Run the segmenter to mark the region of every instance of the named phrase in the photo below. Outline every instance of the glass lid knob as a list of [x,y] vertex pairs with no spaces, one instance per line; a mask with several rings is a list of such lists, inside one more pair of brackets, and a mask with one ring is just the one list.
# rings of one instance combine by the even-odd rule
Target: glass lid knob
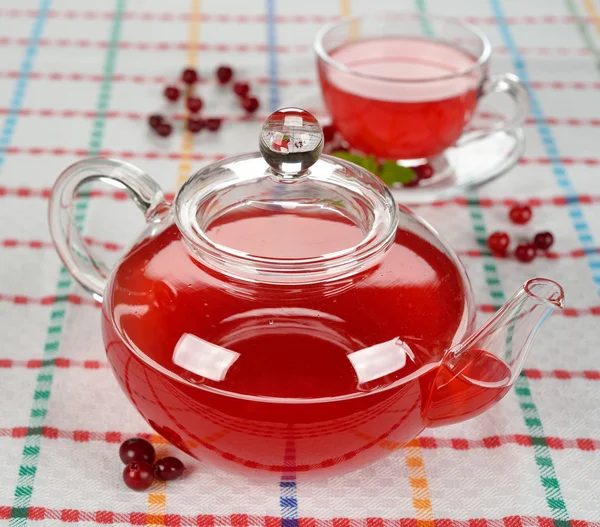
[[275,112],[268,117],[262,127],[259,144],[262,156],[272,169],[275,175],[285,180],[293,180],[307,173],[308,169],[318,160],[323,149],[324,142],[322,129],[316,118],[308,112],[299,108],[283,108]]

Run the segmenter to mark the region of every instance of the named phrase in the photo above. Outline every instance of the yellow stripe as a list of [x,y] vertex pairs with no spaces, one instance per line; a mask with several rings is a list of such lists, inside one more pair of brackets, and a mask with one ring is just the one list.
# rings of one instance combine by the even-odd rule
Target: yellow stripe
[[592,19],[594,23],[596,28],[596,32],[600,34],[600,15],[596,9],[593,0],[584,0],[584,5],[588,15]]
[[417,527],[434,527],[434,517],[429,490],[428,480],[426,475],[424,461],[418,440],[413,440],[404,447],[405,458],[405,462],[409,475],[409,482],[411,487],[413,504],[417,521]]
[[350,0],[340,0],[340,11],[341,15],[345,17],[350,16],[351,12],[351,7]]
[[[167,482],[156,479],[149,490],[147,502],[147,527],[164,526],[167,507]],[[196,68],[198,50],[201,4],[200,0],[191,0],[191,12],[188,39],[187,67]],[[193,150],[193,135],[185,129],[182,136],[181,153],[181,161],[178,168],[177,187],[181,186],[192,173],[191,158]],[[168,442],[160,436],[152,436],[151,440],[156,449],[157,459],[168,455]],[[186,99],[193,89],[188,87],[185,94]],[[190,117],[190,112],[186,112],[186,119]]]
[[[197,68],[197,59],[198,53],[197,46],[199,42],[200,26],[201,0],[191,0],[191,14],[188,39],[189,44],[187,58],[187,66],[193,68]],[[181,152],[181,160],[178,170],[177,187],[179,187],[188,179],[192,172],[191,158],[194,144],[193,138],[193,134],[184,129],[182,137]],[[186,98],[191,92],[191,87],[186,90]],[[190,112],[186,112],[186,119],[190,117]]]
[[[147,502],[147,527],[165,526],[164,520],[166,513],[167,496],[166,495],[167,486],[166,482],[156,479],[149,490]],[[156,458],[159,459],[168,455],[168,442],[160,436],[152,436],[151,440],[156,450]]]

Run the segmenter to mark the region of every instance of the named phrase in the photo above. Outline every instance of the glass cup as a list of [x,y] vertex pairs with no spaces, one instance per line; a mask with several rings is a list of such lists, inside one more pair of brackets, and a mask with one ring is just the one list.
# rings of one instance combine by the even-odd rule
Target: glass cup
[[488,38],[477,28],[446,18],[422,14],[395,14],[368,15],[346,18],[326,26],[318,34],[315,44],[321,88],[325,104],[337,129],[353,150],[381,159],[394,160],[405,166],[416,166],[429,163],[433,166],[442,166],[440,159],[448,148],[465,139],[465,131],[481,98],[493,93],[505,93],[511,98],[514,108],[511,116],[488,122],[486,127],[466,132],[473,138],[491,133],[520,127],[526,117],[529,105],[527,90],[515,75],[507,73],[489,76],[488,71],[492,49]]

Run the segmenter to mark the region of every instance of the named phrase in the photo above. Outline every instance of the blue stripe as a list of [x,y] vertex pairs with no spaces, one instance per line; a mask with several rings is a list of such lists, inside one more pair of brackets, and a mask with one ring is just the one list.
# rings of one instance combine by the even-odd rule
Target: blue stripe
[[[266,35],[268,51],[268,70],[270,82],[269,97],[269,106],[271,113],[280,107],[280,98],[278,80],[278,65],[276,47],[275,0],[266,0],[266,12],[267,18],[266,31]],[[297,488],[295,479],[295,475],[292,469],[291,473],[283,475],[279,485],[280,487],[280,497],[281,527],[298,527],[298,509]],[[284,462],[287,466],[287,458],[291,453],[292,461],[292,465],[295,465],[295,445],[292,438],[287,443],[284,455],[286,458]]]
[[[518,49],[509,27],[506,22],[504,13],[500,0],[490,0],[492,9],[504,41],[512,56],[515,69],[520,78],[528,88],[531,101],[531,113],[536,123],[536,127],[547,155],[550,159],[550,165],[559,187],[563,189],[568,205],[568,212],[573,222],[573,226],[580,243],[584,249],[592,249],[596,244],[584,214],[578,202],[576,189],[568,177],[567,171],[560,159],[558,148],[551,129],[546,120],[540,103],[535,91],[532,87],[525,59]],[[600,274],[597,270],[600,263],[600,256],[594,252],[586,252],[594,283],[600,283]],[[596,291],[600,296],[600,288]]]
[[280,504],[282,527],[298,527],[298,506],[296,481],[282,481],[280,483]]
[[278,69],[276,47],[275,3],[275,0],[266,0],[267,20],[267,31],[268,61],[269,61],[268,65],[270,82],[269,101],[270,110],[273,111],[277,110],[280,106],[280,99],[278,83]]
[[6,149],[11,143],[13,134],[18,118],[19,112],[22,106],[26,91],[29,75],[32,69],[34,59],[37,53],[40,37],[43,31],[47,16],[50,6],[51,0],[42,0],[35,23],[34,23],[16,83],[14,91],[9,104],[8,116],[5,119],[3,128],[0,134],[0,169],[3,165],[5,160],[5,153]]

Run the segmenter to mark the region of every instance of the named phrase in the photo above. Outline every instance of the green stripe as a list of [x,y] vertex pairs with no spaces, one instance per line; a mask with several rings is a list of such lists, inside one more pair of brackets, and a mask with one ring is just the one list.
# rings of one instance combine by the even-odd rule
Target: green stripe
[[[570,525],[568,510],[564,501],[552,459],[550,450],[547,443],[540,415],[533,399],[527,377],[522,372],[515,382],[515,391],[533,446],[535,461],[538,468],[541,483],[545,493],[547,503],[556,527]],[[484,274],[488,287],[488,291],[493,300],[498,302],[495,306],[500,307],[506,300],[494,259],[487,255],[484,259]],[[481,214],[474,216],[470,214],[473,227],[478,227],[482,232],[486,232],[485,224]],[[481,212],[478,203],[469,203],[470,210]],[[486,244],[485,240],[478,240],[479,247],[485,251]],[[506,341],[509,346],[512,341],[512,335],[509,329]],[[470,197],[476,198],[474,191]]]
[[596,68],[600,71],[600,52],[597,47],[594,39],[590,33],[589,28],[583,20],[578,10],[577,5],[573,0],[565,0],[567,8],[570,13],[576,20],[576,26],[581,37],[585,44],[592,54],[595,60]]
[[[50,399],[55,367],[55,360],[59,349],[66,309],[64,305],[73,282],[63,266],[60,271],[57,283],[56,301],[53,305],[44,348],[43,365],[38,374],[24,447],[21,460],[9,526],[20,527],[26,525],[40,452],[43,429]],[[125,0],[116,0],[115,15],[113,19],[110,37],[103,70],[103,77],[97,102],[97,111],[92,127],[91,138],[89,144],[89,156],[96,156],[101,148],[104,128],[104,120],[109,103],[121,29],[123,13],[125,9]],[[89,203],[84,200],[76,204],[77,213],[75,217],[81,231]]]
[[[547,503],[554,521],[555,527],[567,527],[571,525],[567,508],[563,498],[549,448],[547,444],[541,418],[533,398],[527,377],[522,373],[515,382],[515,390],[526,426],[532,439],[535,461],[538,468],[541,483],[544,490]],[[487,230],[485,224],[483,212],[476,192],[472,191],[467,198],[472,227],[478,244],[481,250],[485,255],[482,261],[484,276],[493,305],[497,309],[506,302],[506,298],[495,261],[487,252]],[[419,13],[426,14],[425,0],[415,0],[416,8]],[[432,35],[431,29],[428,24],[424,31],[428,36]],[[507,340],[507,345],[512,341],[510,331]]]

